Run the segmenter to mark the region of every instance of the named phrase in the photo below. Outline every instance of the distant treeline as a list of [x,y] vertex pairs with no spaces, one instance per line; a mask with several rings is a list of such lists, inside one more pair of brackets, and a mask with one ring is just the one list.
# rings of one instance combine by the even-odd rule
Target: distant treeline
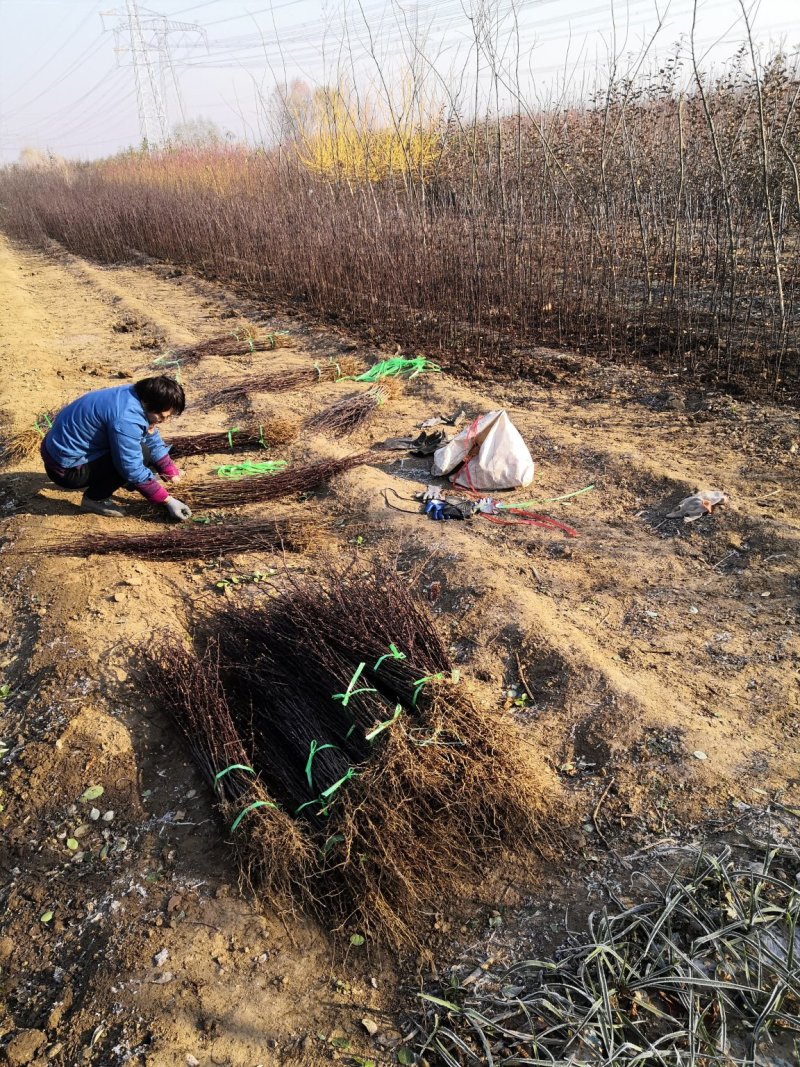
[[275,292],[387,340],[439,354],[451,367],[513,371],[531,346],[563,346],[615,360],[641,360],[668,371],[789,397],[800,390],[800,76],[777,55],[757,75],[738,62],[713,81],[698,74],[689,91],[678,91],[670,72],[648,84],[614,81],[590,102],[459,122],[455,115],[364,120],[342,88],[318,94],[302,116],[288,114],[290,135],[278,150],[255,150],[235,145],[124,154],[98,163],[31,168],[11,167],[0,172],[0,221],[7,232],[31,242],[54,238],[72,251],[105,262],[125,261],[134,251],[244,285],[253,294]]

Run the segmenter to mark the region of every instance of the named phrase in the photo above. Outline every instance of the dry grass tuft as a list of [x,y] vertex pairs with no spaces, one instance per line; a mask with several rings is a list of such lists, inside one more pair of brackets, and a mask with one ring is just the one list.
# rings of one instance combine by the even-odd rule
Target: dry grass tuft
[[43,438],[41,433],[36,428],[32,427],[5,435],[0,442],[0,466],[6,467],[16,463],[22,462],[32,457],[38,452]]

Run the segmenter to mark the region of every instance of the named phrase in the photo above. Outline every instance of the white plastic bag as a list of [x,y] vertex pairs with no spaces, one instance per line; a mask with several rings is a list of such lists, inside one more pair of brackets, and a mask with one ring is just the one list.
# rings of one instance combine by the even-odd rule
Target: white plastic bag
[[530,485],[534,477],[534,462],[521,436],[504,410],[498,410],[479,417],[449,442],[435,452],[432,473],[438,477],[455,471],[450,480],[456,486],[481,490],[508,489]]

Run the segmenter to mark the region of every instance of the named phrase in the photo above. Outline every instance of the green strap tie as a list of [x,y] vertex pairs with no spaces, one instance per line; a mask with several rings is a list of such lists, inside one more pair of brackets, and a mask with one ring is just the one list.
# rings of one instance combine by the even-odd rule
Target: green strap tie
[[402,706],[398,704],[392,717],[380,724],[374,729],[370,733],[366,734],[365,738],[368,742],[372,742],[381,732],[391,726],[398,718],[402,712]]
[[327,815],[329,805],[323,803],[328,800],[347,782],[359,774],[354,767],[350,767],[346,773],[335,783],[317,797],[304,803],[294,810],[296,816],[307,807],[317,805],[321,805],[319,814]]
[[331,743],[326,743],[321,745],[315,740],[311,740],[309,755],[305,768],[305,772],[308,783],[309,789],[313,789],[312,774],[312,763],[317,752],[327,749],[335,749],[339,747]]
[[343,708],[347,706],[351,697],[362,693],[377,692],[374,688],[369,687],[365,687],[358,689],[353,689],[366,666],[366,662],[361,662],[352,677],[346,691],[343,693],[332,694],[332,699],[341,701]]
[[252,767],[246,765],[235,763],[218,772],[215,776],[213,782],[214,788],[220,780],[230,772],[234,770],[240,770],[254,774],[256,773]]
[[166,359],[165,357],[158,361],[157,361],[159,365],[166,366],[172,366],[176,367],[175,376],[175,380],[180,383],[182,380],[180,370],[181,365],[180,360],[174,359]]
[[346,773],[341,778],[325,791],[321,793],[320,798],[326,800],[334,794],[345,784],[353,778],[357,776],[358,772],[351,766]]
[[234,832],[248,813],[258,808],[267,807],[278,810],[278,805],[270,801],[258,800],[247,806],[237,817],[231,827],[231,832]]
[[[416,706],[417,700],[421,691],[428,682],[443,680],[447,675],[443,671],[438,673],[423,677],[413,682],[416,687],[412,699],[412,706]],[[452,682],[457,683],[460,679],[460,671],[457,669],[452,669],[450,676]]]
[[317,373],[318,377],[318,381],[322,381],[322,373],[321,368],[318,362],[314,362],[313,366]]
[[398,650],[395,644],[390,642],[389,647],[390,651],[379,658],[376,662],[373,668],[373,671],[377,671],[380,666],[386,659],[403,660],[407,659],[406,655]]
[[260,447],[266,449],[267,447],[264,438],[264,429],[263,424],[259,424],[259,443]]
[[325,842],[320,851],[323,856],[327,854],[329,850],[337,844],[344,841],[344,835],[340,833],[337,833],[330,836]]
[[240,431],[238,427],[231,427],[227,432],[227,437],[229,446],[232,451],[233,449],[233,434]]

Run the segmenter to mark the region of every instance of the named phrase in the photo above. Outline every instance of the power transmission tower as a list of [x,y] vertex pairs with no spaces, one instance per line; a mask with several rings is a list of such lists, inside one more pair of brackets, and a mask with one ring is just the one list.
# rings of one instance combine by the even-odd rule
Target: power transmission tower
[[197,24],[171,20],[162,15],[147,11],[144,18],[136,0],[125,0],[125,11],[115,10],[102,12],[101,16],[114,16],[126,20],[113,27],[117,57],[129,55],[134,77],[142,143],[149,151],[168,141],[170,126],[168,105],[167,74],[169,71],[181,119],[185,118],[179,83],[172,59],[170,40],[172,34],[182,34],[180,44],[185,45],[186,35],[198,36],[206,44],[205,30]]

